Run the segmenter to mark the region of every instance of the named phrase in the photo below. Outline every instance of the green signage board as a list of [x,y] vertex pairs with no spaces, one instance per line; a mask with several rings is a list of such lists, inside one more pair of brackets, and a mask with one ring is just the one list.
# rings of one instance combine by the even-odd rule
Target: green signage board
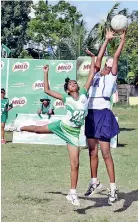
[[[6,88],[6,84],[8,84],[7,91],[7,96],[13,104],[13,109],[9,113],[8,123],[14,120],[17,114],[22,113],[28,113],[33,114],[37,112],[41,105],[40,99],[44,97],[44,83],[43,78],[44,80],[43,67],[44,65],[48,64],[50,68],[49,71],[49,80],[50,88],[55,91],[60,93],[64,93],[64,86],[65,78],[68,77],[72,79],[76,79],[76,60],[49,60],[13,59],[4,59],[5,63],[4,67],[2,69],[2,83],[4,88]],[[51,102],[54,107],[55,114],[59,115],[65,115],[66,111],[62,102],[51,97]],[[6,66],[6,61],[10,65]]]

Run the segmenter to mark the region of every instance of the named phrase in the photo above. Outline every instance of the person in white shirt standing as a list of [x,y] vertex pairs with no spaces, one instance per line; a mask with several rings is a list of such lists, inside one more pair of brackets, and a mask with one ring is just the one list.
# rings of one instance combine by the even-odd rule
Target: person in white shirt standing
[[89,149],[90,162],[91,174],[91,180],[87,191],[85,194],[86,197],[93,195],[96,191],[102,188],[102,185],[97,178],[98,162],[98,144],[99,142],[104,161],[106,166],[110,181],[110,189],[108,203],[113,204],[117,199],[117,188],[115,182],[115,176],[114,165],[112,157],[110,150],[110,139],[119,133],[119,127],[114,115],[111,110],[110,97],[112,96],[117,77],[118,69],[118,61],[125,42],[125,38],[126,30],[120,36],[121,41],[115,53],[113,58],[109,58],[106,63],[104,68],[100,72],[102,60],[107,46],[110,40],[116,37],[114,32],[107,30],[105,40],[98,54],[95,66],[95,75],[90,88],[89,91],[88,114],[86,118],[85,125],[85,134],[87,138]]

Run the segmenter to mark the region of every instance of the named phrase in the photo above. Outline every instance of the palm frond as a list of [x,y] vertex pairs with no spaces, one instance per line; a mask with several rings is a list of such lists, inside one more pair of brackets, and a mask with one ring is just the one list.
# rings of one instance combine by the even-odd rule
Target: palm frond
[[128,12],[128,8],[124,8],[124,9],[118,12],[118,14],[121,14],[125,16],[129,17]]
[[106,21],[109,22],[110,22],[113,17],[115,16],[116,12],[117,11],[119,6],[120,6],[120,2],[115,3],[114,5],[108,13],[107,16]]

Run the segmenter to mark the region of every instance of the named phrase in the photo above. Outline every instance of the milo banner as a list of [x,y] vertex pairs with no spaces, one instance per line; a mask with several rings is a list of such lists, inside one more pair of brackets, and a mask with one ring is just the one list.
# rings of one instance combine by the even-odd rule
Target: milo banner
[[1,59],[1,88],[4,88],[6,91],[6,88],[9,86],[5,83],[8,83],[8,78],[7,80],[8,76],[7,74],[9,69],[9,64],[8,59]]
[[[13,132],[13,143],[22,143],[31,144],[41,144],[60,145],[66,145],[66,142],[54,134],[40,134],[25,132]],[[15,120],[15,126],[32,125],[40,126],[49,124],[50,123],[59,120],[63,120],[61,119],[65,116],[63,115],[53,115],[49,120],[47,116],[48,115],[42,115],[42,118],[41,118],[36,114],[18,114],[17,118]],[[82,126],[81,129],[79,140],[79,146],[87,146],[86,143],[86,138],[84,134],[84,126]],[[112,148],[116,148],[117,146],[117,136],[115,136],[111,141],[110,145]],[[118,122],[118,118],[116,116],[116,118]]]
[[[17,113],[30,113],[35,114],[41,106],[40,99],[44,98],[44,83],[43,81],[44,77],[43,70],[43,66],[47,64],[50,66],[49,73],[49,83],[51,89],[60,93],[64,93],[64,86],[65,78],[68,77],[72,79],[76,79],[76,61],[72,60],[68,61],[66,60],[60,61],[62,60],[45,60],[23,59],[5,59],[1,61],[2,75],[2,85],[7,91],[7,96],[13,105],[13,109],[9,113],[8,124],[12,123]],[[55,111],[54,109],[55,114],[62,115],[66,113],[63,103],[61,101],[51,98],[51,103],[53,104]]]

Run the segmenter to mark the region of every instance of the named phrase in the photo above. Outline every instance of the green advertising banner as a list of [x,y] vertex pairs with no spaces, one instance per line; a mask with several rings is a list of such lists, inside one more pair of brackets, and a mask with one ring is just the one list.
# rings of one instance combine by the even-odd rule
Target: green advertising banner
[[[7,80],[8,75],[7,77],[9,67],[9,63],[8,59],[1,59],[1,88],[5,88],[3,89],[8,90],[6,89],[8,85],[6,85],[8,82],[7,83],[8,79]],[[6,93],[7,95],[7,92]]]
[[[27,113],[31,114],[36,113],[41,106],[40,99],[44,98],[45,93],[44,92],[44,83],[43,81],[44,77],[43,70],[43,66],[47,64],[50,66],[49,73],[49,80],[50,88],[55,91],[60,93],[64,93],[64,86],[65,78],[68,77],[72,79],[76,79],[76,61],[74,60],[66,61],[68,60],[44,60],[12,59],[7,59],[9,62],[9,72],[7,73],[8,77],[8,97],[10,101],[13,105],[13,109],[9,113],[8,123],[10,123],[16,118],[16,114],[23,113]],[[54,107],[55,114],[62,115],[66,113],[66,111],[62,102],[51,97],[51,102]],[[1,81],[4,82],[4,80]]]

